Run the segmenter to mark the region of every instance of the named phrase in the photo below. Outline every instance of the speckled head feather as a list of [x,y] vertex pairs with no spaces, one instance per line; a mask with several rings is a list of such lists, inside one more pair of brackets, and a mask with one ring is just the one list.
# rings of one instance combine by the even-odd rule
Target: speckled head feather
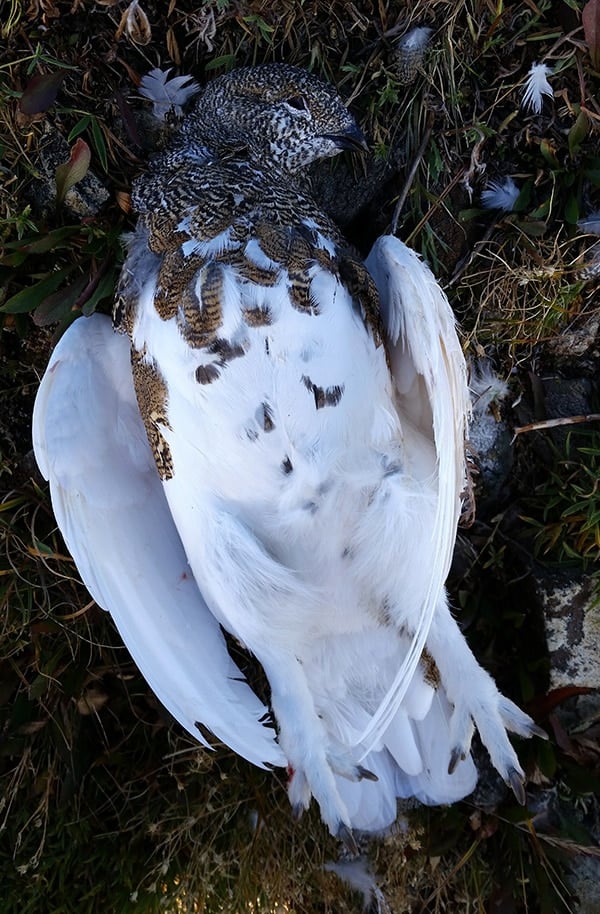
[[211,150],[220,154],[229,149],[243,147],[251,161],[289,173],[295,172],[317,159],[337,155],[343,148],[366,149],[364,137],[332,86],[325,83],[305,70],[284,64],[271,64],[250,68],[240,68],[209,82],[182,127],[181,139],[188,144],[199,136]]

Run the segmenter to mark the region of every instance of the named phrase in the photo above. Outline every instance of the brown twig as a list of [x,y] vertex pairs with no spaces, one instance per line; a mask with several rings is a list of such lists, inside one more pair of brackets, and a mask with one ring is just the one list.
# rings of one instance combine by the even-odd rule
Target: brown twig
[[462,167],[454,176],[451,181],[447,184],[435,201],[421,218],[406,240],[407,245],[411,243],[412,239],[416,238],[424,226],[443,202],[448,195],[453,189],[464,177],[466,169]]
[[400,213],[412,186],[417,169],[423,157],[430,138],[434,121],[433,113],[429,112],[427,118],[424,133],[406,178],[404,185],[397,201],[392,220],[391,227],[391,234],[396,234]]
[[451,278],[448,282],[448,286],[455,284],[473,261],[479,252],[488,242],[492,236],[497,226],[496,220],[489,224],[482,238],[477,241],[469,251],[456,266]]
[[585,423],[587,422],[600,421],[600,413],[592,413],[592,414],[564,417],[539,421],[515,428],[514,431],[513,442],[519,434],[531,431],[544,429]]

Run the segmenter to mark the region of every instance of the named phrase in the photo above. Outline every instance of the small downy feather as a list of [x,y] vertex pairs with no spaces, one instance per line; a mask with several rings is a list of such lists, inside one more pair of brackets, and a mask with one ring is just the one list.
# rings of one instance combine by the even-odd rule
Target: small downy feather
[[520,190],[511,177],[506,177],[503,179],[489,182],[484,190],[481,194],[481,203],[484,208],[489,209],[497,209],[505,212],[509,212],[513,210],[519,195]]
[[553,89],[549,82],[547,77],[552,73],[552,69],[547,65],[543,63],[534,63],[530,69],[522,91],[522,106],[525,108],[531,108],[536,115],[541,112],[543,104],[543,95],[547,95],[553,98]]
[[495,373],[490,363],[484,359],[480,359],[469,364],[470,373],[469,386],[472,400],[474,416],[485,414],[488,410],[491,404],[506,399],[509,393],[509,387],[506,381]]
[[396,59],[399,82],[405,86],[413,82],[423,61],[433,29],[429,27],[416,27],[405,33],[396,44]]
[[370,871],[368,862],[364,855],[352,860],[328,861],[323,868],[328,872],[333,872],[354,891],[362,895],[363,903],[362,909],[365,914],[391,914],[391,909],[384,894]]
[[177,116],[181,115],[183,106],[195,95],[200,91],[199,85],[188,75],[169,77],[171,69],[164,71],[159,68],[154,68],[142,77],[139,88],[139,94],[153,102],[153,115],[163,122],[167,114],[173,108]]
[[[577,271],[575,275],[577,280],[588,282],[596,282],[600,276],[600,242],[593,242],[585,253],[585,265]],[[600,236],[600,211],[595,211],[577,221],[577,227],[583,234],[590,235]]]
[[600,235],[600,211],[591,212],[588,216],[582,218],[577,222],[577,226],[583,233],[596,235]]

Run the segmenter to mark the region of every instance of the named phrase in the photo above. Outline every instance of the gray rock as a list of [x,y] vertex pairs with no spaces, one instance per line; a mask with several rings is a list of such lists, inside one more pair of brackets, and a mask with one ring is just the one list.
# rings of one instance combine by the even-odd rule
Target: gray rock
[[512,431],[504,417],[509,390],[507,383],[497,376],[489,364],[483,359],[478,362],[470,364],[470,386],[473,405],[473,415],[469,430],[469,448],[473,455],[477,467],[478,475],[475,479],[475,488],[478,517],[493,511],[500,497],[511,470],[513,458]]
[[578,898],[578,904],[572,909],[579,914],[600,914],[600,858],[584,856],[578,856],[572,863],[568,879],[570,888]]
[[[589,575],[579,574],[575,576],[556,573],[537,578],[536,587],[542,608],[550,662],[550,689],[577,686],[600,690],[600,604],[598,600],[598,581]],[[570,900],[574,914],[600,914],[600,858],[579,854],[570,863],[567,883],[578,901]],[[600,691],[577,696],[561,704],[555,712],[566,732],[571,733],[587,729],[600,714]],[[598,835],[591,831],[597,841]]]
[[550,661],[550,687],[555,688],[574,685],[600,689],[600,604],[597,598],[598,580],[580,573],[575,577],[562,573],[548,575],[537,580],[536,585],[542,608]]
[[578,373],[594,377],[600,364],[600,314],[594,312],[581,325],[564,331],[559,336],[545,343],[544,351],[545,357],[554,369],[565,370],[577,368]]

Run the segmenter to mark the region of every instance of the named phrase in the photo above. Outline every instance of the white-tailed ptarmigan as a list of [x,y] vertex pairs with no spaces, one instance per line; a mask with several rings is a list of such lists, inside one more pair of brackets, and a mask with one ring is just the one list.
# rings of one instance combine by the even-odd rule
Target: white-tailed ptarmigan
[[[205,726],[253,764],[289,767],[289,798],[298,813],[315,797],[328,828],[351,843],[351,829],[379,831],[395,820],[397,797],[415,796],[425,803],[450,803],[470,793],[477,779],[469,748],[475,725],[500,775],[524,798],[523,773],[506,731],[526,736],[539,732],[529,717],[499,693],[490,676],[478,665],[449,610],[445,590],[466,479],[464,448],[469,405],[465,365],[450,305],[426,265],[394,236],[380,237],[364,264],[312,197],[303,169],[315,160],[365,146],[363,135],[333,89],[305,71],[284,64],[235,70],[208,83],[169,144],[135,183],[132,202],[140,216],[124,267],[113,322],[101,314],[76,321],[58,343],[40,388],[34,414],[34,446],[64,539],[93,598],[111,613],[126,644],[156,695],[184,727],[202,742]],[[259,659],[270,684],[274,731],[266,708],[246,683],[228,653],[220,625]]]

